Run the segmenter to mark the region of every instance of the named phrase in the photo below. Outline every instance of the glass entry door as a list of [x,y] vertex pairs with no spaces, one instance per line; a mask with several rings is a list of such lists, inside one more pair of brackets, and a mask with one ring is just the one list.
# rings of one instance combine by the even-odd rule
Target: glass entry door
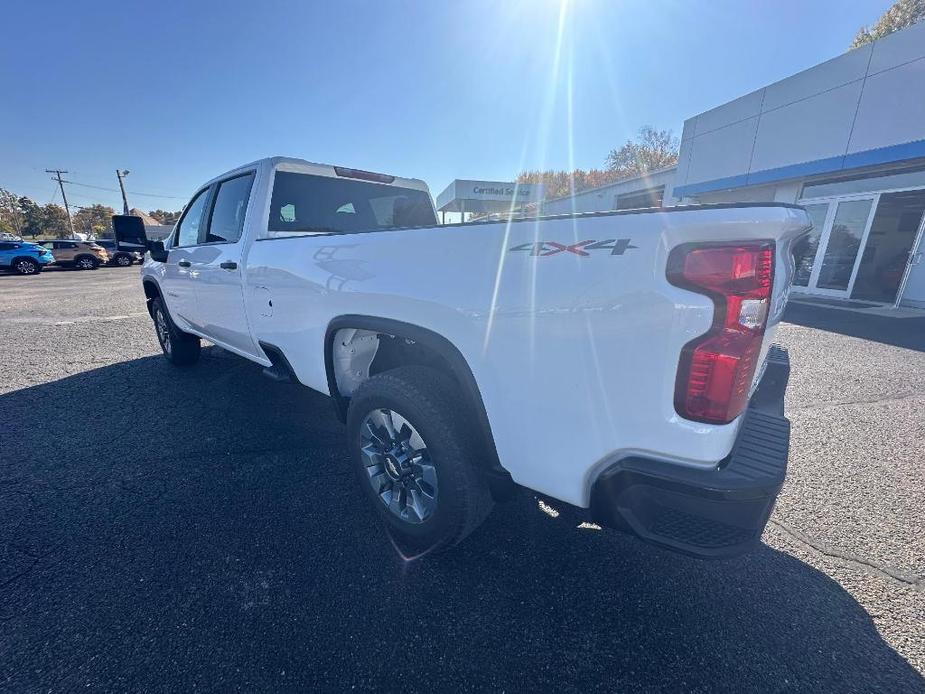
[[812,221],[813,227],[809,233],[794,250],[795,270],[793,285],[800,287],[808,287],[813,273],[815,260],[823,233],[826,226],[830,203],[808,204],[804,206]]
[[857,273],[853,285],[851,298],[894,304],[908,265],[916,260],[911,257],[925,214],[925,189],[884,194],[880,196]]
[[877,196],[865,196],[838,199],[824,202],[804,204],[814,224],[814,230],[795,252],[796,269],[794,285],[805,287],[814,293],[846,297],[850,294],[861,256],[860,252],[865,242],[869,230]]
[[835,213],[827,234],[821,261],[818,266],[814,280],[814,285],[817,290],[827,290],[832,293],[842,294],[850,291],[855,269],[870,220],[874,198],[852,200],[844,200],[836,202]]

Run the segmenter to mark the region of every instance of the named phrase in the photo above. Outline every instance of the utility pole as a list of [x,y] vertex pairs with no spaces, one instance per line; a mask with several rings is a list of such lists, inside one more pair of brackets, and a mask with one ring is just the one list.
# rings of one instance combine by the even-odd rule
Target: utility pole
[[116,172],[120,187],[124,205],[124,209],[123,213],[128,216],[129,212],[129,206],[127,200],[126,191],[124,185],[124,177],[128,175],[131,172],[128,170],[118,170],[117,168]]
[[69,172],[65,170],[45,170],[46,172],[55,174],[54,180],[58,182],[61,192],[68,219],[69,227],[72,238],[74,235],[74,228],[63,184],[64,182],[61,177],[61,174],[65,174]]

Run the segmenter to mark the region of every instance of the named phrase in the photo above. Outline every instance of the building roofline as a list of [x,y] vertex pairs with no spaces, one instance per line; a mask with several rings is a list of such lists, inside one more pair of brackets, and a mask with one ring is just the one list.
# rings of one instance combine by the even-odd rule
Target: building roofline
[[[633,181],[642,180],[653,176],[672,172],[677,170],[677,164],[651,171],[641,175],[617,180],[603,185],[578,191],[573,194],[575,196],[582,195],[604,190],[618,185],[622,185]],[[550,198],[540,202],[544,204],[566,199],[573,197],[572,194],[559,196],[555,198]]]

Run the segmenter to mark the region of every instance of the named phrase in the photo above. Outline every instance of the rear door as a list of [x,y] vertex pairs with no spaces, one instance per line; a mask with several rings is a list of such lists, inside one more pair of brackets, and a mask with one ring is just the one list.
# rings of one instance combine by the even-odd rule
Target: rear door
[[216,183],[204,216],[199,245],[188,254],[192,284],[196,287],[197,303],[194,315],[196,325],[205,335],[226,347],[246,355],[257,355],[257,350],[246,319],[243,286],[244,225],[256,173],[252,171],[237,175]]
[[0,242],[0,267],[9,267],[14,256],[14,252],[18,245],[11,242]]

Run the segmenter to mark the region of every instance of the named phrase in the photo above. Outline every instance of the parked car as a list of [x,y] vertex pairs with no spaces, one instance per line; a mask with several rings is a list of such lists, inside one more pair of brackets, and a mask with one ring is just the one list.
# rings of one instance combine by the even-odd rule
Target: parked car
[[95,242],[70,239],[63,240],[44,241],[40,243],[47,249],[54,251],[56,263],[63,267],[72,267],[83,270],[97,269],[99,265],[109,262],[109,256],[106,250]]
[[119,249],[116,241],[111,239],[98,239],[93,242],[105,249],[109,256],[108,265],[125,267],[130,266],[135,262],[139,263],[143,261],[143,254],[133,251],[127,251]]
[[38,274],[46,265],[53,263],[55,259],[51,252],[39,244],[21,241],[0,241],[0,268],[24,275]]
[[782,408],[790,365],[785,351],[771,345],[787,301],[793,270],[792,247],[812,226],[805,209],[781,203],[692,206],[440,226],[426,185],[419,180],[273,157],[240,167],[208,182],[195,193],[167,243],[149,242],[141,279],[157,338],[168,361],[183,367],[198,361],[201,337],[256,363],[274,380],[291,380],[331,396],[346,429],[348,447],[360,488],[400,546],[424,550],[446,548],[468,536],[516,484],[584,509],[597,521],[670,549],[703,557],[733,556],[757,545],[785,476],[791,428]]

